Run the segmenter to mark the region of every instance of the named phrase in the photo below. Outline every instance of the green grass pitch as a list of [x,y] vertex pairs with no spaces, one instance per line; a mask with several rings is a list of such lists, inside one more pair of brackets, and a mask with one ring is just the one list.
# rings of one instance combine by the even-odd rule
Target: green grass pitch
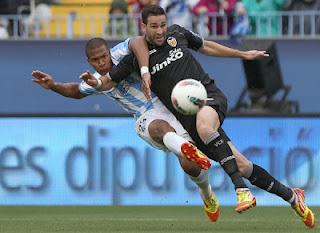
[[[203,233],[207,232],[222,233],[240,233],[238,232],[273,233],[320,232],[320,228],[317,224],[314,229],[307,229],[298,217],[297,217],[289,207],[257,207],[241,214],[237,214],[232,207],[222,207],[222,211],[219,220],[215,223],[208,221],[201,207],[197,206],[122,206],[59,206],[53,207],[49,206],[0,206],[0,233],[47,233],[56,232],[79,233],[128,233],[126,232],[135,233],[145,232],[152,233],[170,232],[179,233]],[[313,207],[316,218],[320,215],[320,207]]]

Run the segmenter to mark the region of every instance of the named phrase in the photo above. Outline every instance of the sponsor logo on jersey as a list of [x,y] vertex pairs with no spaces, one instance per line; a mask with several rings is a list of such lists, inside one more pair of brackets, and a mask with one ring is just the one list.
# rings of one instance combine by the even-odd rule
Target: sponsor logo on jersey
[[158,63],[153,66],[152,69],[151,73],[152,75],[168,66],[169,65],[173,62],[183,57],[183,51],[182,53],[181,48],[176,48],[174,49],[169,51],[169,57],[168,57],[161,63],[160,64]]
[[167,43],[172,47],[176,47],[177,45],[177,40],[173,37],[168,37],[167,39]]

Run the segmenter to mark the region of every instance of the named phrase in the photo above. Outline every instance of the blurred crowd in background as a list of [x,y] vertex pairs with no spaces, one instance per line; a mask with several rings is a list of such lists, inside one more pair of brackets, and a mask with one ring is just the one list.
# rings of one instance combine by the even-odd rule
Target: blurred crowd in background
[[[51,20],[54,16],[56,11],[52,8],[64,7],[70,9],[78,7],[86,8],[91,6],[102,9],[97,11],[98,14],[104,13],[107,18],[107,22],[103,23],[104,28],[103,32],[104,36],[123,37],[141,33],[139,25],[140,19],[139,17],[140,13],[145,6],[157,4],[163,7],[167,13],[170,24],[175,23],[185,27],[198,33],[205,37],[216,36],[229,36],[236,41],[240,37],[246,35],[253,35],[257,37],[280,37],[286,35],[320,35],[320,0],[108,0],[104,1],[94,0],[89,1],[73,0],[2,0],[0,3],[0,38],[8,38],[14,35],[21,35],[21,28],[18,21],[15,29],[14,20],[10,18],[5,18],[4,15],[33,15],[28,20],[33,22],[37,17],[43,20]],[[38,24],[37,30],[40,31],[44,24]],[[79,30],[84,32],[85,22]],[[52,29],[45,34],[50,37]],[[29,34],[37,29],[28,30]],[[92,17],[92,12],[88,12]]]

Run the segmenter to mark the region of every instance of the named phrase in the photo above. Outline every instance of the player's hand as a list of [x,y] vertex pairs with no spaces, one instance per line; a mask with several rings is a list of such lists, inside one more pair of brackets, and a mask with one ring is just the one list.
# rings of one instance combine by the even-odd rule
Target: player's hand
[[270,54],[266,53],[266,51],[251,50],[243,52],[243,59],[250,60],[257,59],[255,58],[262,57],[268,57],[269,55]]
[[33,77],[32,81],[38,84],[42,87],[46,89],[51,89],[54,85],[54,79],[48,74],[44,72],[37,70],[31,72]]
[[148,100],[151,100],[152,99],[151,92],[151,74],[148,72],[146,73],[142,76],[142,90],[145,96]]
[[97,87],[96,86],[98,83],[97,79],[96,79],[90,71],[85,71],[87,72],[82,73],[79,78],[81,79],[89,85],[93,87]]

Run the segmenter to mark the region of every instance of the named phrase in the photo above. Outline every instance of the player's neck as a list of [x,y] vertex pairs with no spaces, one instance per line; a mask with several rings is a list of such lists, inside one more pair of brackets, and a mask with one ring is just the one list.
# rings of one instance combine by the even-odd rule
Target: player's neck
[[160,46],[158,46],[151,41],[150,41],[146,36],[145,34],[145,39],[149,48],[150,49],[151,48],[158,47]]

